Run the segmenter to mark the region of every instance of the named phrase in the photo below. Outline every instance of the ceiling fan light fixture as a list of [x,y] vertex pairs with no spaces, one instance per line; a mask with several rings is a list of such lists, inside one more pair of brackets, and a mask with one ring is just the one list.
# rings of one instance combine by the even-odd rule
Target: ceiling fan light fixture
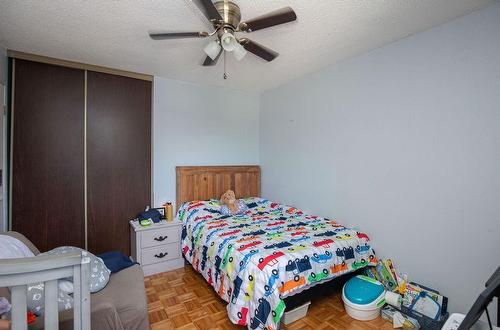
[[247,53],[247,52],[244,47],[240,44],[238,43],[237,47],[234,49],[232,53],[234,54],[235,58],[239,61],[244,58]]
[[231,52],[235,50],[239,45],[233,33],[231,32],[225,32],[220,38],[221,43],[222,47],[225,51]]
[[212,60],[215,60],[219,54],[221,50],[221,46],[217,40],[214,40],[210,42],[205,46],[204,51]]

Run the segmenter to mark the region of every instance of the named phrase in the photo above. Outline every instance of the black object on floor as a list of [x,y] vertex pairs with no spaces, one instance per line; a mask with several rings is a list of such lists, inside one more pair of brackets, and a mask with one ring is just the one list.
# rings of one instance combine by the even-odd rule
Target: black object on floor
[[[500,299],[500,267],[498,267],[491,277],[490,277],[486,283],[486,289],[480,294],[462,322],[457,330],[462,330],[469,329],[473,326],[486,310],[488,321],[491,329],[491,321],[488,312],[487,308],[489,304],[495,296]],[[497,326],[500,326],[500,301],[497,304]]]

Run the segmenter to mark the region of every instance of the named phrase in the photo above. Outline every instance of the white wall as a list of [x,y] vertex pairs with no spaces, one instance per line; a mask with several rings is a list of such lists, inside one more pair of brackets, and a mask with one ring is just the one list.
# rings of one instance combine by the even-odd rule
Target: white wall
[[6,49],[2,46],[0,44],[0,84],[6,85],[7,77],[7,58]]
[[153,187],[155,207],[161,205],[166,201],[175,201],[175,166],[188,165],[210,165],[259,164],[259,95],[217,87],[209,87],[163,78],[155,78],[154,85],[154,145],[153,149],[154,177]]
[[399,268],[409,273],[412,279],[438,289],[450,297],[450,310],[466,312],[484,286],[485,281],[499,265],[500,253],[500,2],[485,9],[386,46],[265,93],[261,96],[260,135],[260,158],[263,174],[263,195],[271,199],[296,205],[316,214],[336,218],[343,223],[358,226],[370,234],[378,255],[392,258]]

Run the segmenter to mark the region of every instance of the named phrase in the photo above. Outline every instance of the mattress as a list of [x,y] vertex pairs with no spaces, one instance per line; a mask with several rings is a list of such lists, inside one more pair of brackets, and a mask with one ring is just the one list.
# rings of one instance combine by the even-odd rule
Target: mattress
[[224,300],[228,302],[227,309],[230,320],[235,324],[246,325],[251,329],[277,329],[285,307],[283,299],[319,283],[325,282],[344,274],[357,270],[368,265],[376,265],[377,261],[368,236],[362,232],[342,226],[334,220],[305,214],[299,209],[258,198],[247,198],[243,200],[249,208],[240,215],[222,215],[219,200],[187,202],[183,204],[178,211],[178,218],[183,222],[182,237],[182,252],[186,259],[207,281]]

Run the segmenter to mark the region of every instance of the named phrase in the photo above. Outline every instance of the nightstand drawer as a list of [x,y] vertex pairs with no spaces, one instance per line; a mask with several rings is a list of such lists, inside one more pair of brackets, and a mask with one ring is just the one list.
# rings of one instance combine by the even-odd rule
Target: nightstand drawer
[[165,228],[154,230],[150,230],[142,232],[141,247],[144,248],[157,246],[180,241],[180,235],[178,227],[173,227],[171,228]]
[[179,258],[181,257],[180,252],[180,242],[174,242],[176,243],[164,244],[160,246],[152,248],[144,249],[141,252],[141,257],[142,265],[147,265],[162,262],[173,259]]

